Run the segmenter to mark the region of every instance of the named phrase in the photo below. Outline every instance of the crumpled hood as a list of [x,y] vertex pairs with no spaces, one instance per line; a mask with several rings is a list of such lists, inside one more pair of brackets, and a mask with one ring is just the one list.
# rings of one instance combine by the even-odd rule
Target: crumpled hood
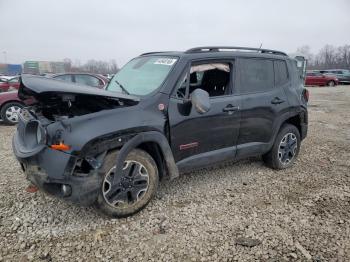
[[41,96],[46,98],[51,95],[65,95],[63,94],[72,95],[87,95],[121,99],[122,100],[127,100],[137,102],[141,101],[139,97],[125,94],[117,92],[113,92],[102,89],[97,88],[74,83],[66,82],[61,80],[57,80],[44,77],[29,75],[22,75],[20,81],[20,86],[18,92],[18,97],[22,100],[32,97],[39,101]]

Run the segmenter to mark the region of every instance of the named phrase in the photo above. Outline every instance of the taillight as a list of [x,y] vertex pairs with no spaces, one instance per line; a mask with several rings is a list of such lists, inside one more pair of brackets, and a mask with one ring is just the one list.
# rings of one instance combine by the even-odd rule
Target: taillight
[[309,100],[309,91],[306,89],[304,89],[303,92],[303,97],[307,103]]

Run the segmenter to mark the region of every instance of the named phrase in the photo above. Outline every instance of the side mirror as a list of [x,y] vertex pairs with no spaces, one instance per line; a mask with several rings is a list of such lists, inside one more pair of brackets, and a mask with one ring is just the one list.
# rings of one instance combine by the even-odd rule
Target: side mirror
[[206,90],[201,89],[197,88],[199,89],[195,89],[191,94],[191,102],[192,104],[195,108],[198,113],[202,114],[208,112],[210,109],[210,101],[208,92],[204,91]]

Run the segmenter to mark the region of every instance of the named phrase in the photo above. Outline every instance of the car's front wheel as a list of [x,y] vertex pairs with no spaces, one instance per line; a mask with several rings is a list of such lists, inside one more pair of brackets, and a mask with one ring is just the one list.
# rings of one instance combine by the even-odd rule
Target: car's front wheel
[[276,169],[284,169],[290,167],[295,161],[299,153],[301,142],[299,130],[293,125],[289,124],[283,125],[278,134],[271,150],[262,157],[267,166]]
[[20,103],[16,102],[8,102],[7,104],[3,105],[0,112],[1,118],[4,122],[5,123],[11,125],[17,124],[19,119],[19,115],[23,107],[24,106]]
[[112,217],[127,217],[143,209],[155,195],[158,186],[159,178],[157,165],[151,156],[145,151],[138,149],[134,149],[127,156],[120,174],[116,174],[116,160],[119,151],[113,151],[108,154],[100,171],[102,178],[101,190],[100,190],[97,201],[97,207],[104,213]]

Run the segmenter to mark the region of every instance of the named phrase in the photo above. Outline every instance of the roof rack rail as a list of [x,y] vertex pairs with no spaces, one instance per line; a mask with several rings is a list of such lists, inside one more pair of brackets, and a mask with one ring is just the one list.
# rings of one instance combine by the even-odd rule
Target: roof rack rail
[[279,55],[288,56],[286,53],[279,51],[267,49],[257,48],[244,47],[226,46],[205,46],[201,47],[196,47],[185,51],[185,53],[189,53],[206,52],[218,52],[221,50],[231,50],[254,51],[262,53],[265,53]]
[[159,52],[159,54],[163,53],[174,52],[172,51],[157,51],[153,52],[149,52],[143,53],[139,56],[141,56],[153,54],[158,54]]

